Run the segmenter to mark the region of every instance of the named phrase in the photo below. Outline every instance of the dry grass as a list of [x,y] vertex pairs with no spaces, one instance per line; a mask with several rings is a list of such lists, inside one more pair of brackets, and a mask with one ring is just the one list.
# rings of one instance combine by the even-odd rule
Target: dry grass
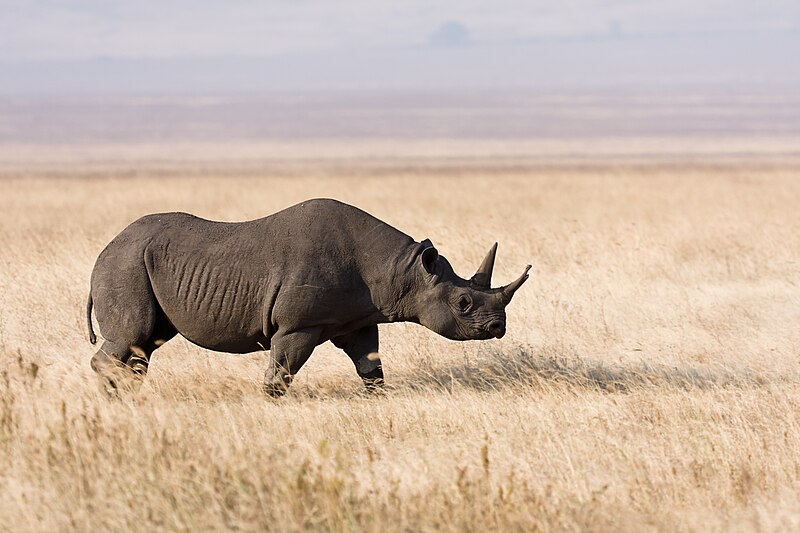
[[[514,159],[513,165],[471,160],[467,166],[441,156],[370,159],[368,155],[302,162],[295,151],[291,164],[218,162],[211,176],[208,160],[146,158],[134,150],[114,159],[112,150],[99,160],[71,159],[63,169],[46,156],[27,167],[18,152],[2,154],[0,169],[0,531],[110,530],[498,530],[788,530],[800,527],[800,264],[800,183],[797,162],[683,164],[609,161],[579,166]],[[311,196],[331,196],[357,204],[420,239],[430,237],[463,275],[471,273],[491,243],[500,240],[496,281],[507,282],[529,261],[535,272],[509,309],[509,334],[498,342],[452,343],[410,324],[382,328],[382,352],[390,388],[383,397],[366,397],[347,359],[329,345],[319,348],[285,399],[271,402],[259,393],[265,355],[233,356],[207,352],[177,338],[157,352],[148,377],[138,390],[115,402],[102,396],[90,371],[83,312],[91,265],[104,244],[135,217],[158,210],[185,210],[220,220],[258,217]]]

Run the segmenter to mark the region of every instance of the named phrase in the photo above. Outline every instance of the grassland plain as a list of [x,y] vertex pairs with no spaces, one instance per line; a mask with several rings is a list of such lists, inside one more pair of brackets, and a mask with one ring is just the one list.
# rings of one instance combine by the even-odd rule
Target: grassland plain
[[[0,531],[179,530],[364,531],[605,530],[787,530],[800,528],[800,160],[770,142],[743,145],[651,142],[636,146],[615,140],[594,151],[579,145],[471,141],[458,143],[274,143],[266,145],[3,146],[0,161]],[[212,219],[241,220],[263,216],[311,196],[330,196],[358,205],[419,239],[429,237],[463,276],[472,272],[495,239],[500,242],[495,281],[513,280],[524,263],[534,264],[533,275],[509,308],[509,333],[502,340],[454,344],[412,324],[384,326],[381,347],[389,388],[385,396],[365,396],[348,359],[329,345],[319,347],[285,399],[270,401],[259,392],[266,355],[233,356],[208,352],[176,338],[157,352],[146,381],[118,401],[103,397],[88,365],[93,349],[85,339],[84,306],[92,263],[105,244],[129,222],[147,212],[183,209]],[[591,155],[575,162],[573,152]]]

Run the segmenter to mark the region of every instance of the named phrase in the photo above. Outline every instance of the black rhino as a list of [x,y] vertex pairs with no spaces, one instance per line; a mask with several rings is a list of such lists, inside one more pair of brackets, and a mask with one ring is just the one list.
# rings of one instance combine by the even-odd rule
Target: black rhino
[[359,209],[332,199],[311,199],[262,219],[239,223],[213,222],[184,213],[152,214],[136,220],[111,241],[96,260],[86,309],[90,341],[96,343],[91,317],[93,307],[104,342],[92,359],[91,366],[114,386],[113,373],[118,367],[143,375],[154,350],[179,333],[201,347],[235,354],[270,349],[271,362],[264,379],[264,391],[271,396],[282,395],[316,346],[329,340],[350,357],[369,390],[383,385],[382,363],[378,358],[378,324],[403,321],[416,322],[451,340],[500,339],[506,332],[506,306],[528,277],[529,265],[517,280],[501,288],[490,288],[497,243],[492,248],[471,280],[461,279],[428,239],[420,242]]

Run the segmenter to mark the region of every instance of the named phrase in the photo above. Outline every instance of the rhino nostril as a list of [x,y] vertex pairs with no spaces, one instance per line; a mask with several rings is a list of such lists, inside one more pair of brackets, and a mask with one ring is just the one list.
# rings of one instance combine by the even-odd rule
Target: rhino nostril
[[505,333],[505,325],[504,321],[498,320],[494,320],[489,324],[487,329],[493,336],[497,338],[501,338]]

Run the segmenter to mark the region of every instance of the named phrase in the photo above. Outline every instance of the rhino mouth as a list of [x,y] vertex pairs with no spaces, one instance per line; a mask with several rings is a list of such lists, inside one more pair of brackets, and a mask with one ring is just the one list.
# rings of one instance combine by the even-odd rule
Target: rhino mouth
[[486,326],[486,331],[493,337],[498,339],[502,338],[505,334],[506,330],[505,322],[501,320],[494,320]]

